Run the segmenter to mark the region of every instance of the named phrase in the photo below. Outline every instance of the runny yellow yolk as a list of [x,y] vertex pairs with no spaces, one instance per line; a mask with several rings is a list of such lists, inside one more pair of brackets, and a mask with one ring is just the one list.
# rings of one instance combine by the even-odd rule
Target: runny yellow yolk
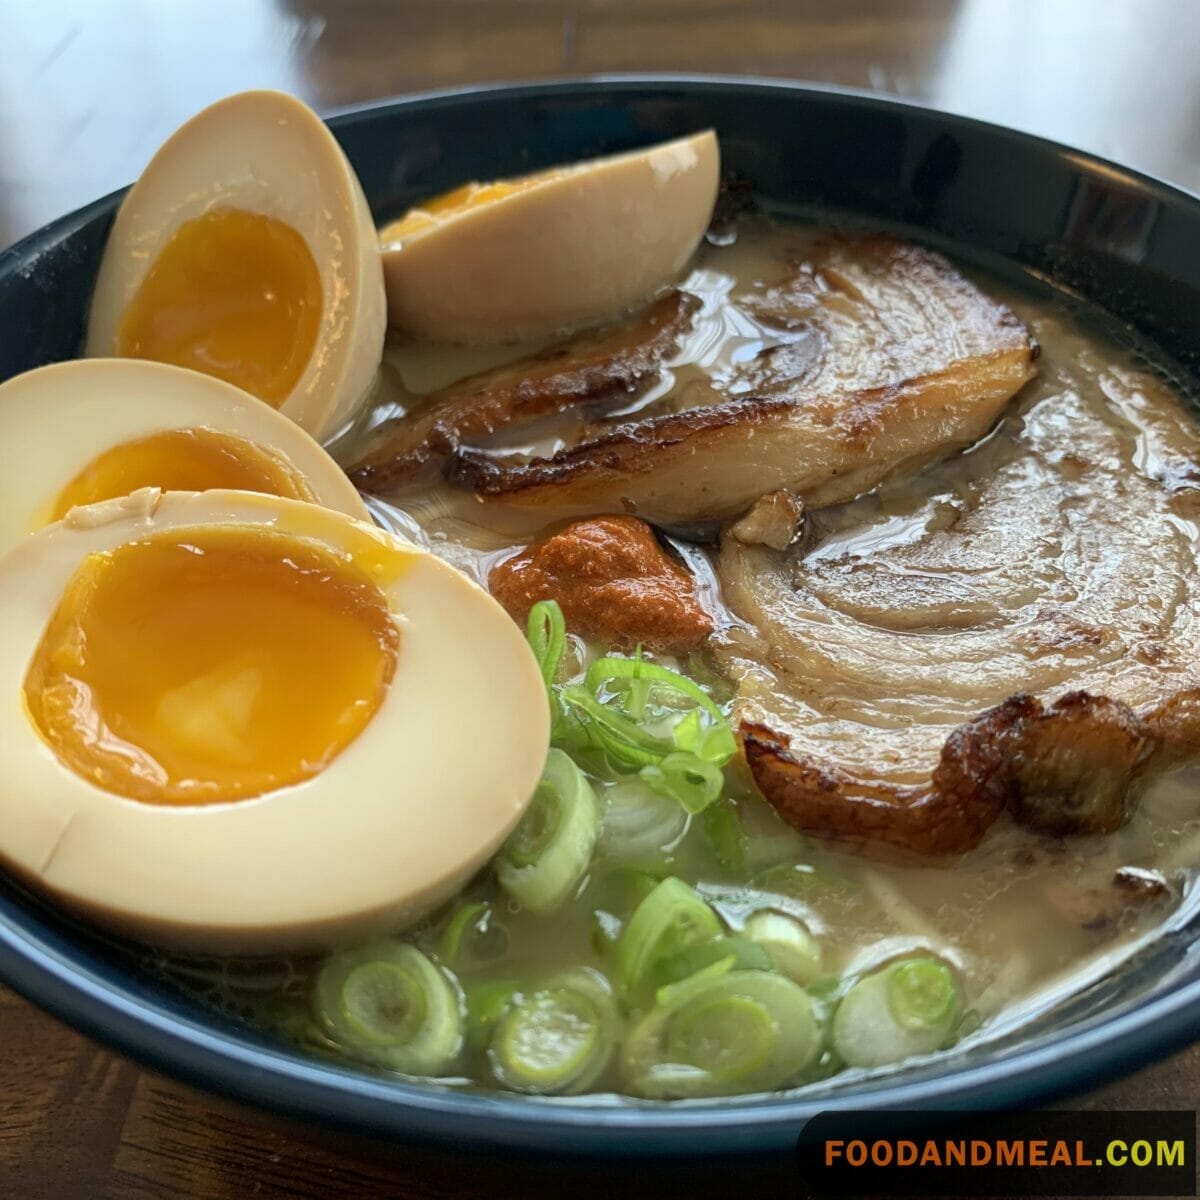
[[302,476],[286,461],[268,449],[231,434],[219,433],[203,428],[164,431],[114,446],[94,458],[60,493],[48,520],[59,520],[72,507],[124,496],[142,487],[196,491],[218,488],[243,490],[308,501],[316,499]]
[[242,800],[313,777],[327,767],[364,729],[382,702],[395,670],[400,638],[383,592],[359,565],[309,541],[268,530],[213,526],[160,533],[87,558],[72,577],[35,653],[23,686],[28,711],[41,735],[65,766],[100,788],[149,804],[192,805]]
[[306,240],[292,227],[272,217],[229,208],[212,211],[181,225],[162,249],[124,313],[117,339],[117,355],[160,361],[188,367],[233,383],[276,407],[286,399],[302,375],[312,355],[321,318],[322,298],[320,274]]
[[459,211],[479,207],[525,189],[537,180],[535,176],[524,179],[483,184],[472,182],[426,201],[410,210],[400,219],[386,226],[379,236],[384,245],[401,242],[407,237],[438,224],[438,220]]

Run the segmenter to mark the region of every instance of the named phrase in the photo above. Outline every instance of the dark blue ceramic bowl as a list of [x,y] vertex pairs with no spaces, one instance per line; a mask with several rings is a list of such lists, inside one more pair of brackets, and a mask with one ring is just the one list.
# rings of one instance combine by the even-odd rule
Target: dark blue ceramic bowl
[[[872,96],[732,79],[621,79],[473,90],[409,98],[349,112],[330,122],[358,171],[377,218],[389,218],[417,199],[468,179],[494,177],[636,146],[714,125],[720,135],[724,164],[751,179],[764,203],[785,212],[825,214],[900,229],[958,256],[1105,311],[1110,327],[1149,344],[1153,356],[1173,363],[1185,382],[1200,378],[1200,201],[1152,179],[1034,137]],[[545,1101],[409,1084],[306,1057],[168,990],[144,969],[139,959],[0,878],[0,979],[77,1028],[155,1068],[223,1096],[320,1128],[475,1149],[613,1155],[676,1155],[788,1148],[807,1117],[828,1107],[979,1108],[1026,1105],[1129,1070],[1200,1035],[1200,940],[1183,924],[1115,976],[1018,1034],[869,1083],[763,1098],[664,1105]],[[0,256],[0,379],[76,353],[101,251],[119,196],[111,196],[54,223]]]

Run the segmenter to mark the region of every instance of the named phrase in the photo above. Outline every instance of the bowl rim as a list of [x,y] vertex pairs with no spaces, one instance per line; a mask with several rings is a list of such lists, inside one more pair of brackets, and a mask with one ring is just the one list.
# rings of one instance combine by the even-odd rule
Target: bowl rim
[[[700,1102],[632,1103],[559,1102],[507,1094],[466,1091],[374,1075],[218,1029],[175,1011],[169,997],[148,995],[77,960],[41,933],[15,903],[0,896],[0,978],[21,995],[88,1036],[148,1067],[222,1097],[308,1124],[391,1139],[490,1151],[537,1152],[559,1156],[675,1156],[787,1149],[815,1113],[837,1109],[994,1110],[1044,1100],[1097,1084],[1179,1048],[1200,1037],[1200,979],[1177,985],[1143,1005],[985,1064],[958,1064],[927,1078],[906,1081],[902,1074],[867,1080],[867,1089],[807,1099],[802,1091]],[[1175,184],[1039,135],[870,91],[777,78],[695,73],[605,74],[522,82],[486,83],[417,92],[338,108],[328,118],[335,132],[368,122],[382,110],[460,106],[496,99],[654,91],[794,93],[886,112],[903,112],[1054,153],[1081,170],[1099,172],[1170,207],[1184,207],[1200,218],[1200,197]],[[123,188],[32,231],[0,254],[0,277],[114,208]]]

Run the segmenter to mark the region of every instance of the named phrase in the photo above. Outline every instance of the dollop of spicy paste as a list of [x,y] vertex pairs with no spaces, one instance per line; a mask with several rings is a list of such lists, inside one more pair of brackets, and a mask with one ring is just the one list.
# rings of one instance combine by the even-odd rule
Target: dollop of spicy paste
[[634,517],[613,515],[575,521],[492,568],[487,581],[491,592],[518,622],[524,622],[533,603],[552,598],[560,604],[569,630],[613,646],[632,646],[638,643],[662,651],[683,652],[695,649],[713,630],[713,620],[698,599],[693,576],[664,550],[647,523]]

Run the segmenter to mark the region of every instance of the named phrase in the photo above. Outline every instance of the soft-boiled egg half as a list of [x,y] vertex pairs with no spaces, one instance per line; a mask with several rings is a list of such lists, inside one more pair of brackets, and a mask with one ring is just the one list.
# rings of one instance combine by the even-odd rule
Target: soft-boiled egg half
[[369,518],[362,500],[341,469],[307,433],[267,405],[230,384],[190,370],[148,361],[88,358],[32,370],[0,385],[0,443],[14,451],[0,480],[0,552],[68,512],[72,507],[123,496],[144,487],[188,491],[222,488],[259,492],[315,503],[364,520]]
[[327,127],[301,101],[277,92],[241,93],[216,103],[182,126],[159,150],[122,203],[107,243],[93,297],[86,346],[88,356],[145,358],[190,367],[233,383],[278,409],[320,440],[343,426],[371,387],[380,363],[385,327],[384,288],[377,235],[359,181]]
[[0,860],[31,883],[104,924],[164,944],[215,952],[305,950],[395,929],[456,892],[489,859],[518,820],[536,787],[547,752],[549,713],[539,668],[515,623],[483,590],[439,559],[345,515],[294,500],[245,492],[163,493],[149,489],[81,509],[23,541],[0,561],[0,712]]
[[539,337],[619,315],[675,280],[692,256],[711,219],[719,182],[719,150],[714,132],[709,131],[645,149],[584,162],[492,184],[468,184],[414,209],[381,231],[390,325],[420,337],[445,342],[492,343]]

